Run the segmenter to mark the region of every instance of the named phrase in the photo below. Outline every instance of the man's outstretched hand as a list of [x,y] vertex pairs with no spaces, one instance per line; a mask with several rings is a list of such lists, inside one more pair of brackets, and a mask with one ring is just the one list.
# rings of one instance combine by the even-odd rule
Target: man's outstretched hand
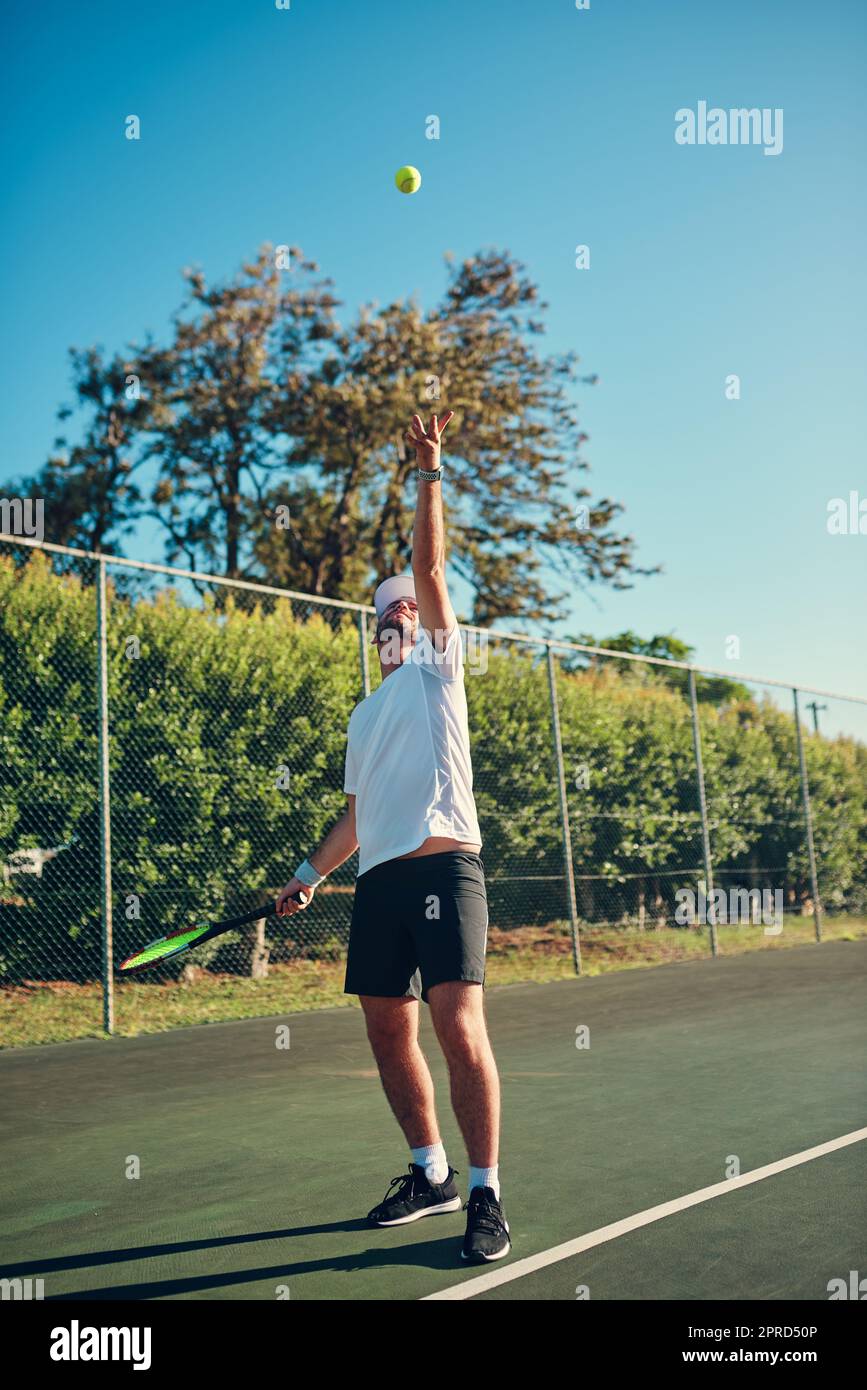
[[426,430],[421,418],[418,414],[414,415],[409,429],[405,436],[406,442],[415,448],[417,466],[426,471],[436,471],[440,466],[440,440],[454,413],[450,409],[439,422],[437,415],[432,415]]
[[[294,876],[280,892],[275,905],[277,916],[290,916],[305,909],[309,904],[313,897],[315,890]],[[305,895],[301,903],[294,901],[295,895]]]

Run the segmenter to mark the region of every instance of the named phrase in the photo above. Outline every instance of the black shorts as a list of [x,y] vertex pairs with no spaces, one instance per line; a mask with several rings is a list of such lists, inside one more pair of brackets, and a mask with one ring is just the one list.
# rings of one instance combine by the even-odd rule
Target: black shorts
[[357,878],[349,941],[345,993],[364,995],[428,999],[428,991],[436,984],[452,981],[484,982],[488,913],[483,866],[480,855],[461,851],[449,851],[415,858],[392,860],[376,866]]

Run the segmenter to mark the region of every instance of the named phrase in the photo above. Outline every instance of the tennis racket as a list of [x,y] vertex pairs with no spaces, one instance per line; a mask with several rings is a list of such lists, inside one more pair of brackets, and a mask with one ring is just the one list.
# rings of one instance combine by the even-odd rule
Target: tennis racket
[[[206,923],[182,929],[157,938],[126,958],[119,967],[119,973],[128,974],[146,969],[198,945],[239,927],[270,915],[276,911],[276,902],[271,902],[237,917],[214,923]],[[300,892],[292,896],[294,901],[304,905],[308,896]]]

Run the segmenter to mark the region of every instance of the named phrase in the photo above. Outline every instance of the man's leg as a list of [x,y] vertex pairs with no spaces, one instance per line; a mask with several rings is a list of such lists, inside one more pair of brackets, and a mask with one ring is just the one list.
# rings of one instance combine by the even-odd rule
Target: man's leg
[[435,1111],[433,1083],[426,1060],[418,1044],[418,1000],[408,997],[392,998],[361,995],[360,1000],[365,1016],[368,1034],[386,1097],[411,1149],[439,1143],[439,1133]]
[[452,1105],[466,1145],[470,1163],[475,1167],[489,1169],[497,1166],[498,1156],[500,1113],[500,1091],[498,1073],[487,1033],[483,1002],[483,988],[479,984],[455,981],[434,985],[429,992],[429,1004],[433,1023],[449,1069]]
[[449,1068],[452,1104],[467,1147],[471,1167],[466,1232],[461,1254],[463,1260],[480,1263],[495,1261],[508,1255],[511,1247],[509,1227],[500,1198],[497,1172],[500,1114],[500,1093],[499,1080],[485,1022],[482,985],[463,981],[451,981],[432,986],[427,995],[433,1022]]
[[426,1060],[418,1044],[418,1002],[415,998],[361,995],[360,999],[365,1015],[368,1034],[387,1098],[411,1150],[411,1167],[401,1180],[395,1179],[384,1200],[368,1214],[368,1219],[376,1226],[400,1225],[427,1216],[461,1210],[461,1200],[440,1139],[435,1110],[433,1084]]

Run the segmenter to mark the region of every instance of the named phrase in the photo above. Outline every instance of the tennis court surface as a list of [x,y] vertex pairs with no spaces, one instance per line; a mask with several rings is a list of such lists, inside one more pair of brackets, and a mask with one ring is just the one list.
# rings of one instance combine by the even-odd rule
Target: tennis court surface
[[[368,1228],[363,1217],[408,1160],[373,1067],[359,1011],[345,1009],[192,1028],[136,1039],[88,1040],[0,1054],[4,1115],[0,1275],[43,1278],[45,1299],[190,1299],[411,1300],[434,1297],[529,1300],[776,1299],[828,1300],[828,1282],[867,1272],[867,1082],[865,1078],[867,942],[842,942],[629,971],[595,978],[490,990],[487,1005],[504,1094],[503,1197],[514,1234],[513,1257],[489,1269],[461,1268],[459,1254],[464,1218],[458,1212],[389,1231]],[[464,1188],[467,1164],[450,1110],[444,1066],[425,1015],[423,1039],[437,1085],[444,1142]],[[768,1167],[760,1180],[739,1184],[730,1178]]]

